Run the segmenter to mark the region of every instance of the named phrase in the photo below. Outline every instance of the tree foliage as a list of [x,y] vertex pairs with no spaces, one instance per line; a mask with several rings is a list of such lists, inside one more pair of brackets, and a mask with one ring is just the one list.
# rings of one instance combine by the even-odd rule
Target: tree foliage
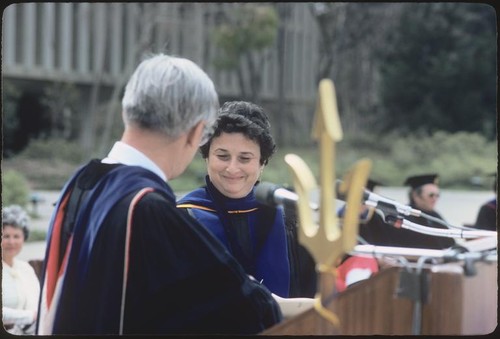
[[380,118],[380,127],[384,130],[396,128],[406,132],[417,131],[429,133],[440,130],[452,132],[462,131],[481,132],[491,139],[495,137],[496,115],[496,47],[495,14],[491,7],[481,4],[451,3],[406,4],[398,26],[389,37],[387,44],[383,46],[384,50],[381,54],[381,80],[380,95],[383,114]]
[[[278,15],[274,7],[269,5],[256,3],[248,3],[236,6],[231,12],[223,13],[222,22],[213,30],[213,41],[220,51],[213,63],[218,68],[237,72],[241,93],[243,97],[248,97],[253,101],[257,101],[260,93],[262,73],[261,62],[262,58],[266,57],[265,50],[275,42],[278,30]],[[245,77],[244,69],[248,72],[248,77]]]
[[317,82],[323,78],[329,78],[334,81],[337,89],[339,107],[343,128],[347,133],[371,130],[378,119],[377,105],[379,101],[377,89],[379,85],[379,65],[375,56],[378,47],[387,45],[387,33],[394,30],[395,25],[405,4],[393,3],[310,3],[309,8],[317,23],[320,37]]
[[13,170],[6,170],[2,175],[2,205],[5,206],[13,204],[17,204],[23,207],[27,206],[29,199],[29,187],[28,182],[22,174],[17,171]]

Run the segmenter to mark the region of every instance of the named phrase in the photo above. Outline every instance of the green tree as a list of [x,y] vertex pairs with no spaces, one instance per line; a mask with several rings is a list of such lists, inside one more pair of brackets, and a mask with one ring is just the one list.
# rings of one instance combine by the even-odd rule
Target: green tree
[[480,132],[492,140],[496,135],[496,19],[494,9],[488,5],[469,3],[422,3],[406,5],[399,26],[389,38],[389,42],[383,47],[381,67],[381,93],[382,109],[385,113],[385,117],[379,120],[384,130],[398,128],[405,132],[416,131],[431,133],[438,130],[453,132],[461,131]]
[[337,2],[321,3],[309,3],[310,10],[317,24],[319,36],[319,57],[317,65],[317,82],[324,78],[329,78],[334,81],[338,95],[338,102],[343,128],[347,133],[358,133],[362,131],[372,131],[373,123],[379,120],[376,108],[378,101],[377,91],[379,75],[377,59],[372,56],[378,47],[387,45],[386,38],[388,32],[394,31],[394,26],[398,21],[402,10],[406,4],[402,3],[341,3]]
[[2,175],[2,205],[4,206],[13,204],[17,204],[23,207],[27,206],[29,199],[29,187],[27,179],[23,175],[17,171],[11,170],[6,170]]
[[274,44],[277,35],[279,20],[275,7],[265,4],[251,3],[239,4],[229,11],[222,13],[221,22],[213,31],[213,41],[220,51],[213,62],[218,69],[236,71],[242,97],[255,102],[259,102],[262,80],[262,69],[263,59],[270,56],[268,48]]

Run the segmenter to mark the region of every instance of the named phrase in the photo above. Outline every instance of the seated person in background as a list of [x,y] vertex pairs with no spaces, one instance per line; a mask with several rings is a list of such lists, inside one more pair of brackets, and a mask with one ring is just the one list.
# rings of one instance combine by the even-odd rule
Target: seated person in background
[[493,185],[493,190],[495,194],[495,197],[482,205],[479,210],[474,227],[480,229],[495,231],[497,230],[497,196],[496,198],[497,190],[497,175],[498,174],[494,173],[495,179]]
[[[421,211],[431,216],[444,220],[442,216],[435,210],[435,206],[440,196],[437,174],[426,174],[408,177],[403,184],[410,186],[409,195],[409,205],[413,208]],[[398,233],[397,244],[394,246],[436,249],[444,249],[455,245],[455,240],[452,238],[438,236],[428,235],[405,229],[400,229]],[[428,220],[422,216],[418,217],[414,216],[405,216],[405,219],[417,224],[425,226],[443,229],[447,229],[447,227],[436,222]]]
[[34,334],[35,327],[35,323],[37,316],[37,305],[40,292],[40,286],[39,281],[31,265],[26,262],[16,258],[21,251],[29,233],[28,224],[29,218],[26,212],[18,205],[12,205],[2,208],[2,240],[1,244],[2,254],[2,318],[3,324],[8,333],[17,335]]
[[255,188],[263,170],[276,148],[275,143],[270,133],[270,123],[262,108],[249,102],[235,101],[237,102],[226,102],[221,108],[212,137],[201,148],[201,153],[207,164],[206,186],[197,189],[189,193],[178,201],[178,208],[185,208],[203,225],[222,242],[243,267],[247,273],[267,287],[272,293],[285,298],[290,295],[290,267],[283,209],[270,207],[257,201],[255,194]]

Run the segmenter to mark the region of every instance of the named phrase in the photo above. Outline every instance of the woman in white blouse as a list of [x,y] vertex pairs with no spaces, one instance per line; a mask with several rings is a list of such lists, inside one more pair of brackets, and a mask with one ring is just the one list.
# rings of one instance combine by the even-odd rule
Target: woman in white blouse
[[33,269],[29,263],[15,258],[20,252],[28,235],[28,224],[29,218],[25,211],[18,205],[13,205],[2,208],[2,240],[1,244],[2,258],[2,317],[3,325],[7,331],[12,334],[34,334],[36,318],[37,318],[37,305],[40,292],[40,286],[39,281]]

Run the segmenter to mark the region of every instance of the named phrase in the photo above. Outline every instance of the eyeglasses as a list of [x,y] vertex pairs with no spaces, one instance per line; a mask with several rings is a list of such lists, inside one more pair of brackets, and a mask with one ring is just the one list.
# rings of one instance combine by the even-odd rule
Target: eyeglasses
[[433,193],[429,193],[428,196],[430,198],[438,198],[440,197],[440,193],[439,192],[435,193],[437,192],[431,192]]

